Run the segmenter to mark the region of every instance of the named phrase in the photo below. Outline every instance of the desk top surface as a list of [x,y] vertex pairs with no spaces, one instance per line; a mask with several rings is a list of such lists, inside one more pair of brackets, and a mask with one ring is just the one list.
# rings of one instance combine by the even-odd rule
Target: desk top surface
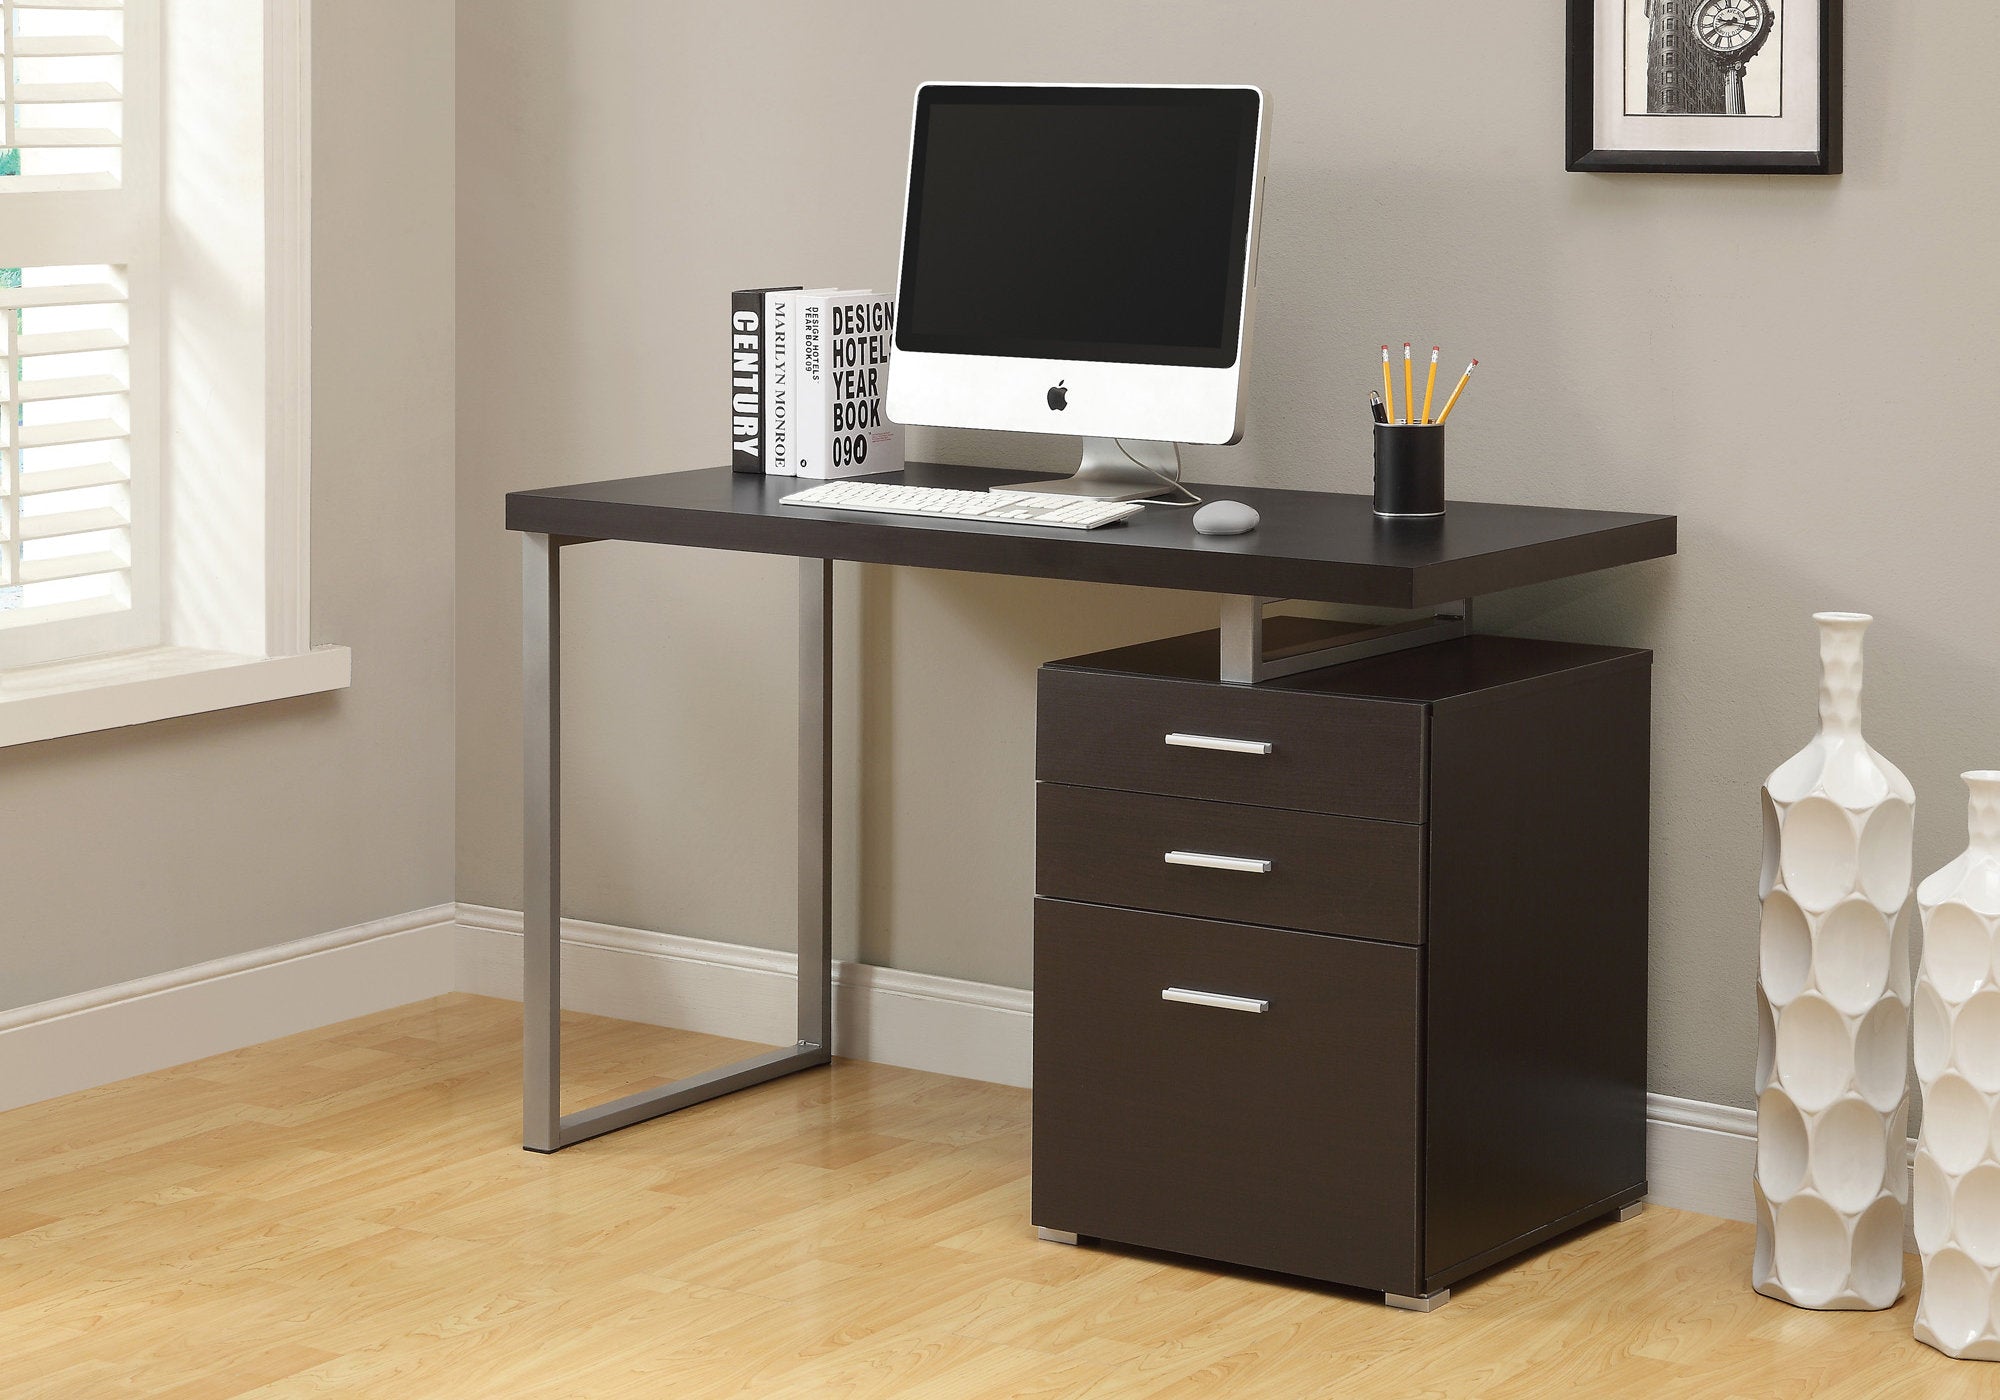
[[[1189,488],[1204,498],[1242,501],[1260,512],[1260,528],[1244,535],[1205,537],[1193,532],[1189,509],[1154,507],[1115,525],[1086,531],[780,507],[779,499],[816,482],[738,473],[723,467],[509,493],[505,504],[508,529],[585,540],[611,539],[922,567],[1414,609],[1674,554],[1677,520],[1668,516],[1452,501],[1441,521],[1378,521],[1368,496],[1194,483]],[[911,462],[904,471],[863,478],[969,490],[1047,477],[1048,473]]]

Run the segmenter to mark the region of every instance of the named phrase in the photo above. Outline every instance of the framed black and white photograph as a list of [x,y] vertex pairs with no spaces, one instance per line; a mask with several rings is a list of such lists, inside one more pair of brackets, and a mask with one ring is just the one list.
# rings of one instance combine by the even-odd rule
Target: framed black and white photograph
[[1841,0],[1569,0],[1567,168],[1572,171],[1834,174],[1841,169]]

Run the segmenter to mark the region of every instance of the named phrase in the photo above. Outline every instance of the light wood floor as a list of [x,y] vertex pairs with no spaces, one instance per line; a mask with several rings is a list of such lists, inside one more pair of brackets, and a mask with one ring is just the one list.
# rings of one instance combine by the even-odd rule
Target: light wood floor
[[[1543,1397],[1547,1396],[1944,1397],[2000,1394],[2000,1367],[1948,1361],[1910,1338],[1914,1294],[1888,1314],[1813,1314],[1755,1296],[1747,1285],[1750,1227],[1654,1208],[1630,1225],[1604,1224],[1460,1287],[1449,1307],[1427,1317],[1389,1311],[1370,1297],[1134,1252],[1038,1243],[1029,1224],[1027,1092],[846,1062],[544,1158],[517,1147],[518,1005],[456,995],[0,1115],[0,1394],[10,1397],[503,1397],[912,1396]],[[565,1023],[572,1093],[587,1102],[724,1060],[741,1048],[715,1039],[578,1016]]]

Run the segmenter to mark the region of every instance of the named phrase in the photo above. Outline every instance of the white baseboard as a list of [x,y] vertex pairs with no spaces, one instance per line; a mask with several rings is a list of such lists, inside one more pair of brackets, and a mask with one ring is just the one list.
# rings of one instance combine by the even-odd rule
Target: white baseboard
[[[795,1039],[795,954],[567,919],[563,920],[563,1004],[573,1010],[771,1044],[789,1044]],[[835,963],[835,1052],[846,1057],[1025,1087],[1032,1069],[1032,992],[847,962]],[[459,905],[459,989],[518,1001],[521,995],[521,914],[515,911]]]
[[[441,906],[0,1015],[0,1111],[455,990],[514,1000],[521,997],[521,914],[460,903]],[[564,920],[564,1006],[595,1014],[771,1044],[788,1044],[794,1038],[795,956],[789,953],[576,920]],[[845,962],[835,965],[835,1051],[842,1056],[1024,1087],[1032,1081],[1032,992]],[[1756,1114],[1750,1110],[1650,1093],[1647,1107],[1650,1201],[1741,1222],[1752,1220]]]
[[455,908],[445,904],[0,1014],[0,1111],[451,992],[455,988]]
[[[573,1010],[773,1044],[788,1043],[793,1036],[796,957],[788,953],[566,919],[564,923],[563,1003]],[[1031,1083],[1033,994],[1026,991],[851,963],[835,963],[835,1050],[844,1056],[1023,1087]],[[1745,1223],[1753,1219],[1755,1111],[1656,1094],[1647,1095],[1649,1201]],[[459,989],[518,1001],[521,994],[521,915],[513,911],[459,905]]]
[[1647,1170],[1650,1202],[1742,1222],[1752,1221],[1754,1208],[1751,1179],[1755,1161],[1755,1111],[1658,1094],[1648,1094]]
[[[1754,1221],[1754,1199],[1751,1183],[1756,1157],[1756,1112],[1656,1094],[1648,1094],[1648,1199],[1671,1207],[1744,1222]],[[1907,1202],[1914,1165],[1915,1139],[1907,1139],[1904,1163]],[[1906,1212],[1905,1251],[1916,1252],[1911,1216]]]

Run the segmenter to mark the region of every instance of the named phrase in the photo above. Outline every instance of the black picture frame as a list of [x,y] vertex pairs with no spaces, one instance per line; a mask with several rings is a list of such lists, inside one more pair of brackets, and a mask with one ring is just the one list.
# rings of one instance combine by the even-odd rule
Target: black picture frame
[[1820,102],[1819,149],[1810,151],[1676,151],[1602,150],[1595,148],[1594,100],[1596,91],[1595,38],[1595,0],[1568,0],[1567,81],[1567,170],[1582,173],[1687,173],[1790,175],[1836,175],[1842,171],[1843,0],[1820,0],[1822,65],[1819,74]]

